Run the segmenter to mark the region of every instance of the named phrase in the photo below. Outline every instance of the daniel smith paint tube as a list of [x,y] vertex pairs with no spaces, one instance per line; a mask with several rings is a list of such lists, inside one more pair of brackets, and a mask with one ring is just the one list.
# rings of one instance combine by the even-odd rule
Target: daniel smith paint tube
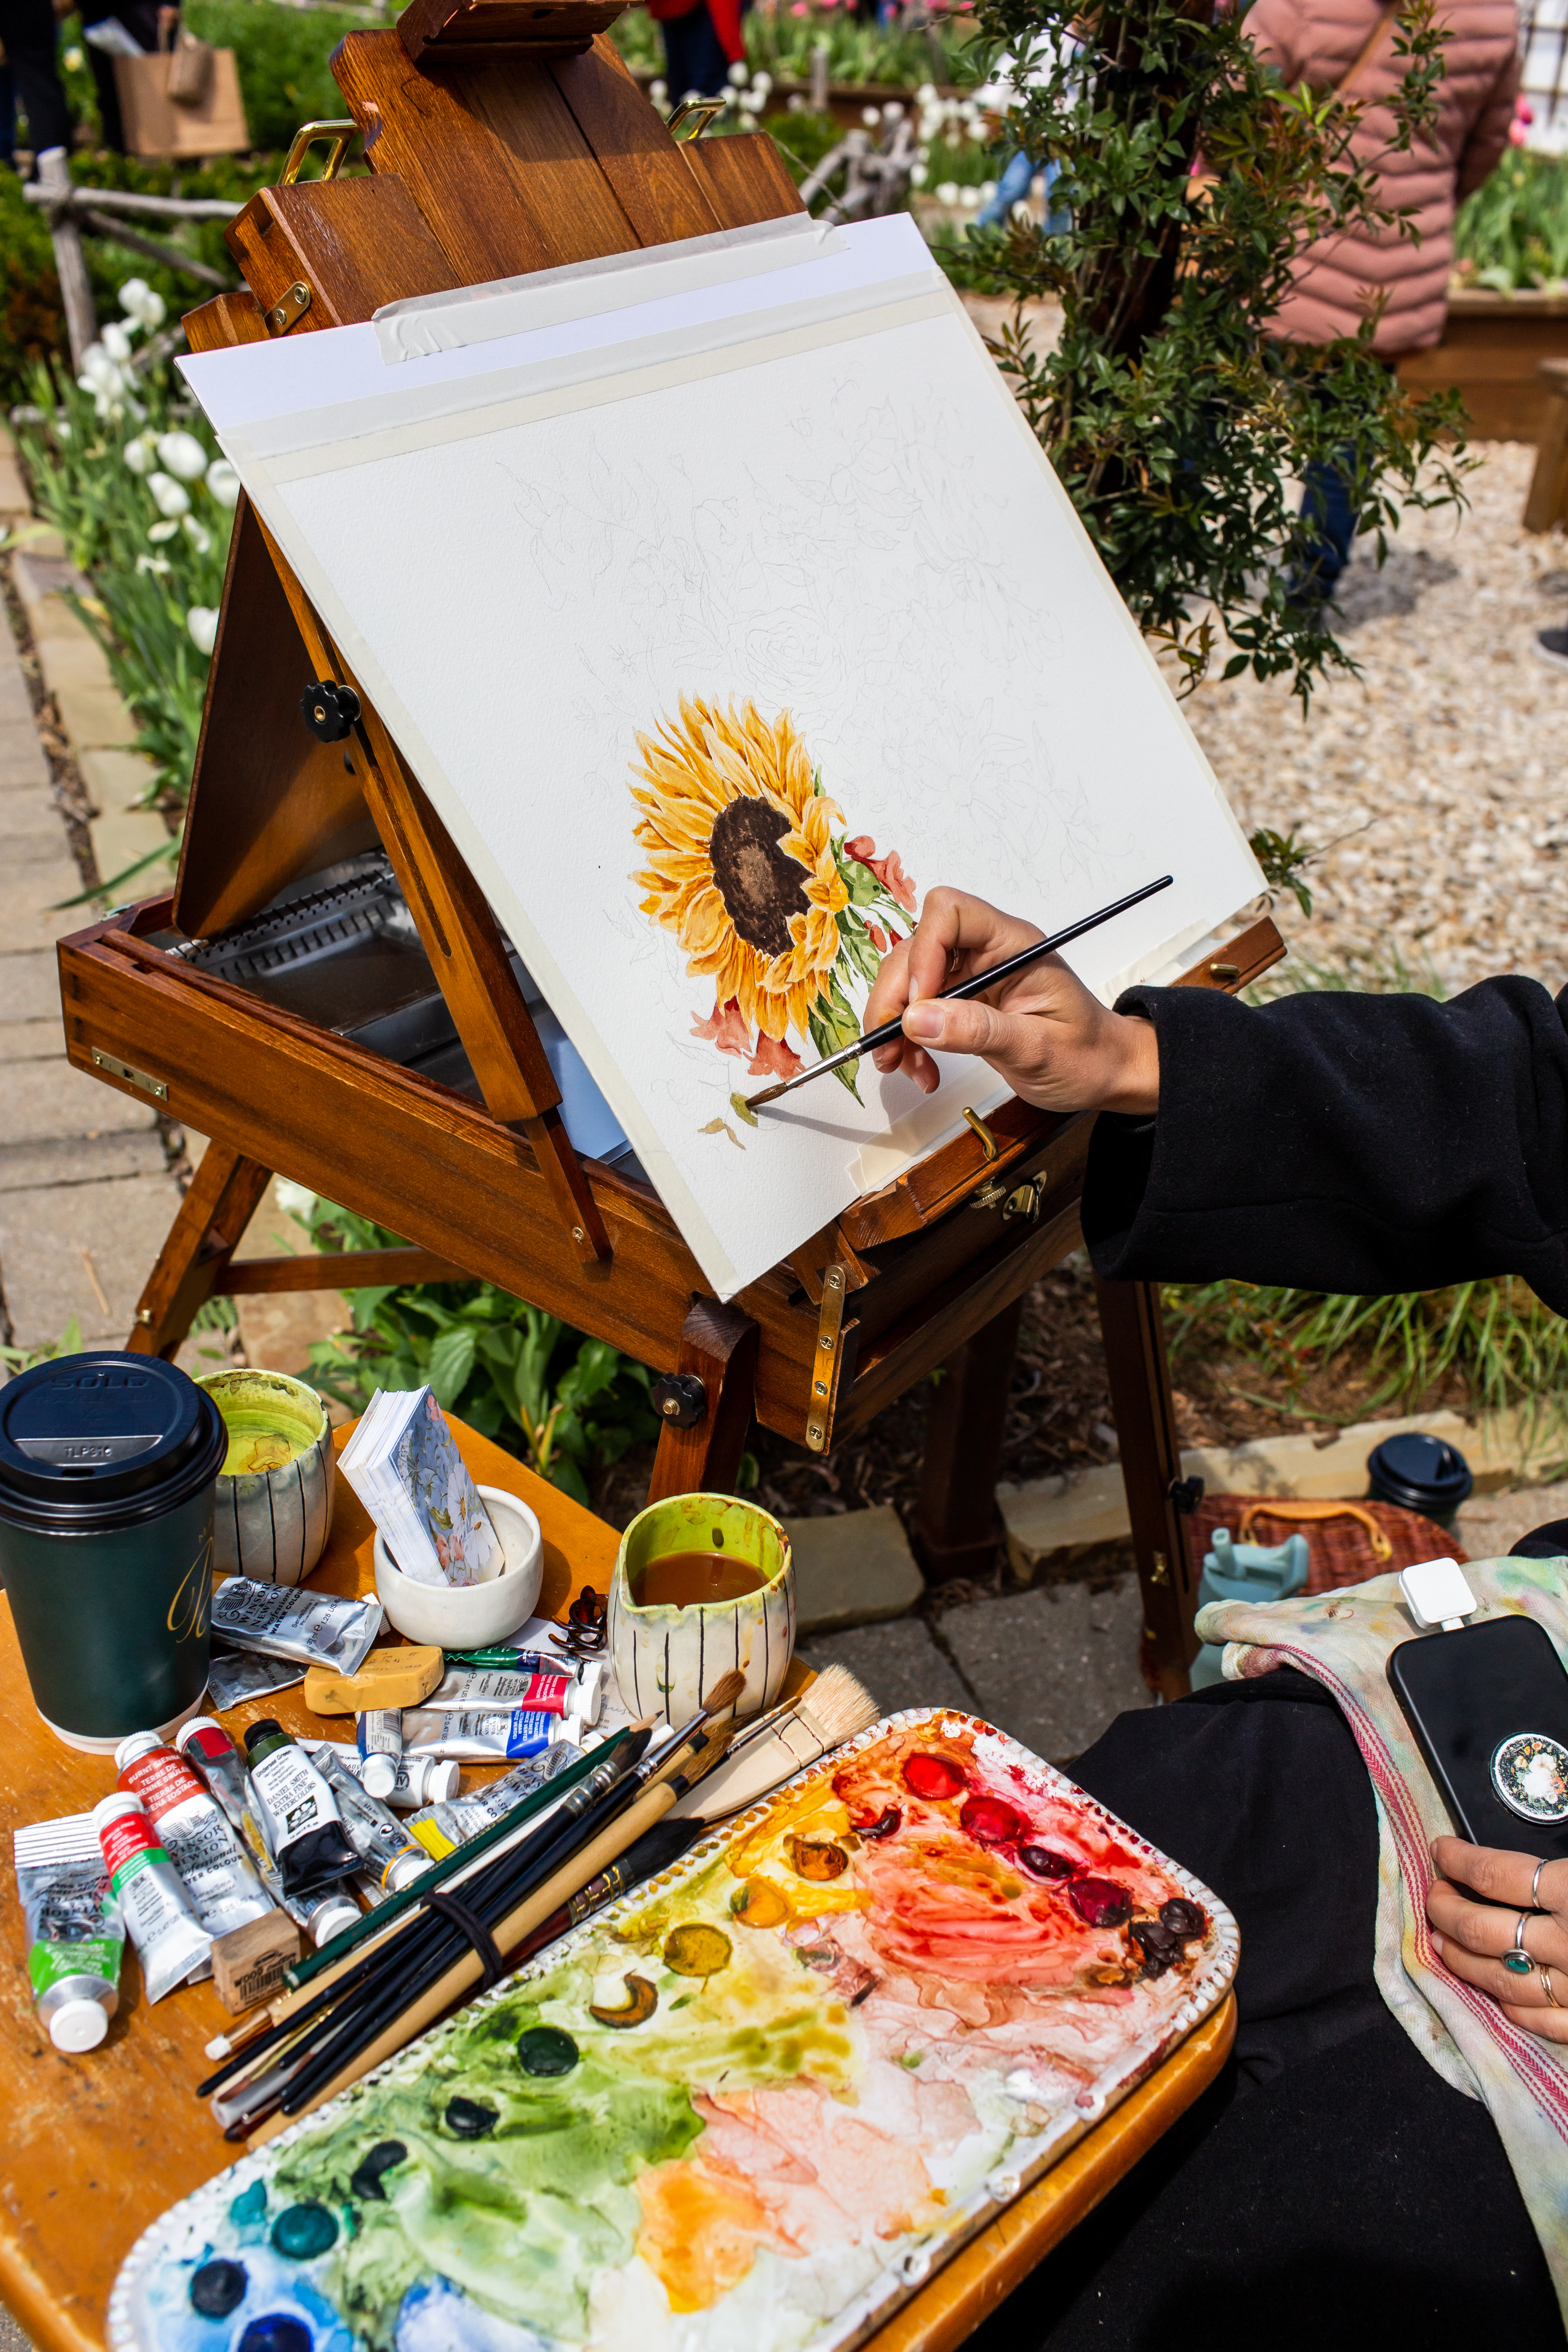
[[238,1574],[226,1577],[215,1587],[212,1603],[212,1633],[234,1646],[309,1664],[326,1664],[349,1675],[357,1672],[381,1628],[384,1613],[379,1599],[358,1600],[297,1588],[263,1584]]
[[506,1709],[578,1717],[586,1726],[595,1723],[601,1708],[601,1666],[590,1662],[581,1674],[459,1668],[449,1669],[437,1687],[421,1704],[425,1711],[465,1712]]
[[[321,1898],[314,1895],[303,1900],[284,1893],[281,1876],[268,1849],[246,1769],[226,1730],[210,1718],[195,1717],[183,1727],[174,1740],[178,1749],[205,1784],[248,1854],[269,1897],[308,1932],[314,1932],[314,1916],[321,1908]],[[317,1942],[328,1940],[318,1933]]]
[[154,1732],[141,1732],[125,1738],[115,1751],[119,1787],[141,1798],[163,1845],[191,1897],[202,1925],[215,1939],[270,1912],[274,1906],[252,1864],[237,1843],[225,1814],[184,1756],[164,1745]]
[[514,1761],[537,1756],[558,1743],[568,1742],[580,1749],[584,1727],[579,1718],[539,1711],[472,1711],[448,1714],[422,1708],[404,1711],[405,1752],[412,1756],[437,1756],[473,1761]]
[[91,1814],[71,1816],[16,1830],[13,1848],[28,1950],[27,1968],[36,2009],[55,2047],[68,2053],[82,2053],[102,2042],[117,2007],[123,1931],[119,1899],[110,1892],[110,1876]]
[[309,1755],[272,1720],[265,1718],[247,1727],[245,1737],[251,1785],[260,1811],[262,1829],[288,1895],[300,1897],[321,1891],[352,1874],[360,1860],[344,1829],[333,1792]]
[[142,1968],[147,2000],[153,2004],[182,1983],[211,1973],[211,1937],[201,1926],[190,1898],[153,1829],[141,1798],[127,1792],[107,1796],[93,1809],[92,1819],[109,1875],[110,1891],[118,1899]]

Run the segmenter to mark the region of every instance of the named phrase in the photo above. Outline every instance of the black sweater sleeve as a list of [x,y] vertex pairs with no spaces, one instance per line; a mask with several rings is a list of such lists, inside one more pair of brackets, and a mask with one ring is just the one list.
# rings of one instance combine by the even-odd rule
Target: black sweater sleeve
[[1109,1277],[1188,1281],[1224,1277],[1359,1294],[1423,1289],[1500,1273],[1521,1274],[1556,1313],[1568,1312],[1568,990],[1554,1002],[1536,982],[1511,976],[1482,982],[1446,1004],[1413,995],[1298,994],[1256,1008],[1204,989],[1132,989],[1118,1006],[1152,1020],[1160,1042],[1161,1106],[1155,1120],[1102,1116],[1091,1139],[1083,1204],[1084,1231],[1096,1268]]

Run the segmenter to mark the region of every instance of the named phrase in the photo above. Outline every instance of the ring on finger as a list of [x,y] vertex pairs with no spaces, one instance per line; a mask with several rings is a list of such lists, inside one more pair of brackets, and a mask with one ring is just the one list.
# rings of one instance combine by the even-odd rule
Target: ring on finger
[[1539,1882],[1543,1869],[1547,1866],[1546,1858],[1542,1858],[1536,1864],[1532,1878],[1531,1903],[1534,1908],[1540,1909]]
[[1547,2002],[1554,2009],[1561,2010],[1563,2005],[1557,1998],[1552,1987],[1550,1968],[1543,1964],[1537,1964],[1537,1972],[1541,1980],[1542,1989]]
[[1515,1953],[1528,1957],[1524,1941],[1525,1927],[1530,1917],[1534,1916],[1528,1912],[1521,1912],[1517,1917],[1516,1927],[1512,1948]]

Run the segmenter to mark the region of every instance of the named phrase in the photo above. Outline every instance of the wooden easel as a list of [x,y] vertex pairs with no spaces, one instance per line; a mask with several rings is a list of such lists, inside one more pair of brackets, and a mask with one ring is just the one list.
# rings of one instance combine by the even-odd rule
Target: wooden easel
[[[1032,1283],[1079,1244],[1078,1203],[1090,1123],[1010,1102],[852,1209],[727,1306],[704,1295],[701,1273],[652,1190],[575,1152],[561,1118],[559,1093],[491,912],[421,789],[254,511],[239,503],[176,889],[68,938],[59,950],[68,1051],[76,1066],[167,1110],[213,1139],[140,1301],[131,1347],[172,1356],[206,1297],[481,1276],[654,1365],[662,1429],[651,1494],[731,1485],[752,1417],[820,1453],[940,1365],[948,1370],[933,1410],[917,1539],[929,1574],[961,1574],[986,1562],[995,1547],[994,1483],[1020,1302]],[[413,0],[395,30],[350,34],[332,61],[352,120],[302,131],[280,186],[259,192],[226,233],[251,290],[216,297],[184,321],[196,351],[363,320],[385,302],[762,221],[802,209],[777,151],[765,133],[677,142],[605,37],[620,0]],[[379,842],[389,857],[479,1086],[478,1102],[187,963],[176,949],[252,917],[290,882]],[[1145,1285],[1100,1285],[1100,1303],[1148,1631],[1165,1695],[1185,1689],[1195,1584],[1183,1539],[1177,1451],[1156,1291]],[[235,1262],[234,1251],[275,1170],[410,1238],[404,1249]],[[1273,925],[1262,920],[1185,979],[1192,985],[1241,987],[1283,952]],[[307,144],[325,132],[336,142],[325,179],[294,178]],[[371,177],[334,176],[353,132],[362,132]]]

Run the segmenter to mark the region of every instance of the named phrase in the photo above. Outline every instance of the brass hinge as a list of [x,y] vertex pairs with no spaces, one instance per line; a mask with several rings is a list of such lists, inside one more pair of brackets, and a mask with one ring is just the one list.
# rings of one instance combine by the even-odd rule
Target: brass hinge
[[166,1083],[121,1061],[100,1049],[94,1048],[92,1052],[93,1065],[110,1076],[122,1080],[147,1093],[159,1102],[167,1102],[168,1090]]
[[844,1311],[847,1288],[847,1269],[837,1260],[825,1269],[818,1327],[810,1375],[810,1387],[805,1433],[808,1446],[814,1451],[826,1452],[830,1439],[842,1357]]
[[278,304],[265,314],[265,323],[270,334],[279,335],[286,332],[308,311],[311,303],[311,289],[302,281],[297,281],[286,293]]

